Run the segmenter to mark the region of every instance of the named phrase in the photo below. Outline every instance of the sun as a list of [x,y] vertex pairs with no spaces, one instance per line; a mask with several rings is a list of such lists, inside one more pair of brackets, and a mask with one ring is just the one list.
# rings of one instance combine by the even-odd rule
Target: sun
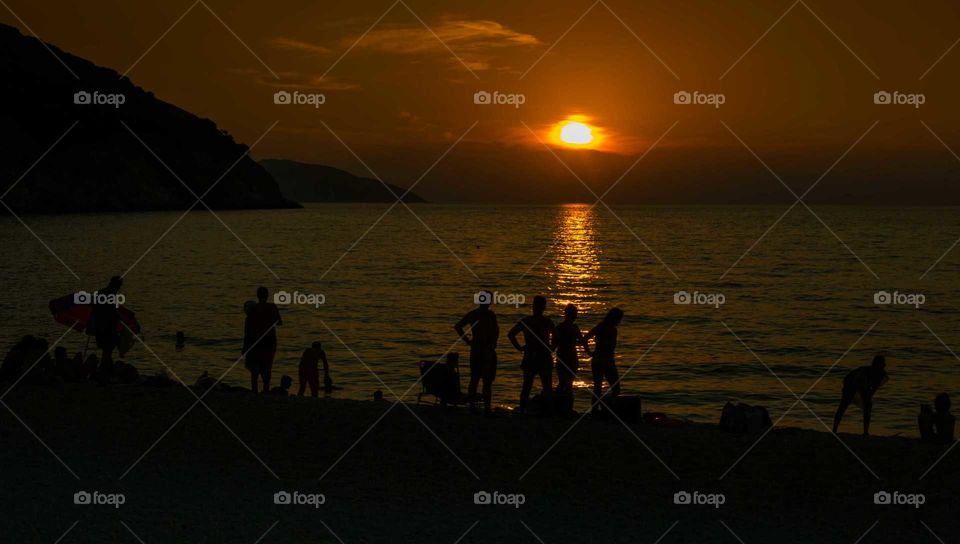
[[593,140],[593,135],[591,127],[581,122],[575,121],[568,121],[560,128],[560,139],[565,143],[572,145],[589,145]]
[[605,149],[608,138],[606,132],[602,126],[594,122],[593,118],[583,114],[573,114],[565,117],[552,125],[546,133],[546,141],[553,145],[573,150],[594,150]]

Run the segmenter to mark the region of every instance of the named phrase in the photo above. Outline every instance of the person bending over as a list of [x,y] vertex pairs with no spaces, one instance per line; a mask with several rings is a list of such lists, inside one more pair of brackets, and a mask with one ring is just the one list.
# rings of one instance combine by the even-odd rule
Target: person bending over
[[842,396],[834,418],[833,433],[837,432],[842,418],[846,410],[851,403],[857,403],[863,409],[863,435],[869,435],[869,428],[871,419],[873,403],[873,397],[877,390],[889,380],[885,369],[886,363],[884,355],[875,355],[871,365],[857,368],[848,373],[843,380]]

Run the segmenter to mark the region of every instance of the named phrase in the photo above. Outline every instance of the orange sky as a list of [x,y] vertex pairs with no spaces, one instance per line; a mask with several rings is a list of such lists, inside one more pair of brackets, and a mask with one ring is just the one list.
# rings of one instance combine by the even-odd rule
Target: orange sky
[[[42,2],[6,0],[18,17],[0,8],[0,19],[71,52],[123,73],[164,100],[213,120],[243,142],[254,143],[276,120],[280,123],[254,148],[256,158],[288,158],[328,164],[369,176],[362,162],[387,181],[403,185],[415,183],[449,148],[449,153],[418,183],[416,191],[433,200],[517,202],[592,201],[616,183],[605,200],[611,203],[682,202],[792,202],[794,198],[752,153],[800,195],[853,146],[808,197],[811,202],[890,203],[960,203],[956,182],[960,163],[946,147],[960,152],[960,46],[943,56],[960,37],[960,7],[953,2],[779,2],[484,1],[369,1],[340,2],[221,0],[164,2],[149,6],[126,2]],[[558,122],[575,114],[587,119],[604,141],[594,149],[568,149],[549,137]],[[279,90],[325,94],[320,107],[275,105],[272,96]],[[877,91],[924,95],[921,106],[874,104]],[[678,91],[723,95],[723,105],[673,103]],[[523,95],[523,104],[474,104],[477,91]]]

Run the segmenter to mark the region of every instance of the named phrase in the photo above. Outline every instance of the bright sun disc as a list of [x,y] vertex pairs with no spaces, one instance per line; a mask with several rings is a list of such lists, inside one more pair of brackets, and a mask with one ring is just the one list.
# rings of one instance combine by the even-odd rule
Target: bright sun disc
[[567,144],[578,145],[583,145],[590,144],[593,139],[592,129],[584,123],[573,121],[569,121],[560,129],[560,139]]

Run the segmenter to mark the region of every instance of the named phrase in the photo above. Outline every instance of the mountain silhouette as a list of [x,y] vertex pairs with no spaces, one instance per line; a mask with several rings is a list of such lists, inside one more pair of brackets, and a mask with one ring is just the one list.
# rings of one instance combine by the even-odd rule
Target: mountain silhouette
[[0,173],[2,199],[16,214],[37,213],[132,211],[187,209],[201,196],[206,204],[215,209],[288,208],[300,206],[284,198],[278,186],[267,171],[245,153],[249,150],[211,122],[156,98],[116,72],[48,46],[69,67],[68,71],[39,40],[22,34],[14,27],[0,24],[0,119],[5,135]]
[[277,181],[285,197],[301,202],[393,202],[402,195],[405,202],[426,202],[423,198],[403,188],[390,184],[385,185],[378,180],[356,176],[343,170],[327,166],[280,159],[267,159],[260,162]]

